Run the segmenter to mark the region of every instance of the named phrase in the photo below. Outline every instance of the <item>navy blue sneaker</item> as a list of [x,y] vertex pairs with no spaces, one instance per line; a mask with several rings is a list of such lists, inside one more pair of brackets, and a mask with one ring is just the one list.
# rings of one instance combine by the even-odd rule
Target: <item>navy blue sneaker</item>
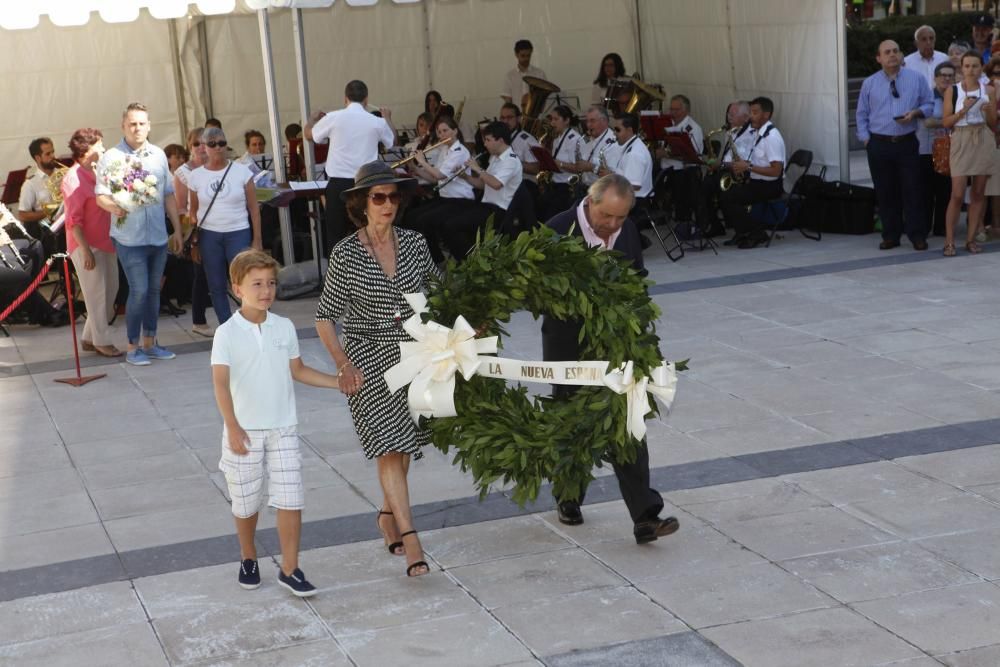
[[261,586],[261,580],[257,560],[253,559],[244,559],[241,563],[238,580],[241,587],[248,590],[252,590]]
[[279,568],[278,579],[278,583],[289,591],[294,595],[301,598],[311,597],[318,592],[316,588],[306,580],[302,571],[297,567],[290,575],[286,576]]

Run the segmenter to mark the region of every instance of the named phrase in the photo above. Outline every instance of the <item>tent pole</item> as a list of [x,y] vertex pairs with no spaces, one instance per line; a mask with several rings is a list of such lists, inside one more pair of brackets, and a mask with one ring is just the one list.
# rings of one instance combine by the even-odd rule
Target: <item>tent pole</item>
[[169,18],[167,22],[172,60],[172,64],[180,137],[180,143],[185,145],[188,131],[188,119],[186,113],[186,100],[183,85],[179,42],[175,20]]
[[425,89],[429,90],[434,88],[433,79],[433,71],[431,53],[430,31],[429,0],[421,3],[421,8],[423,23],[425,58],[426,65],[425,69],[426,81],[426,85]]
[[847,73],[846,34],[846,17],[843,3],[839,0],[830,0],[836,9],[836,56],[838,81],[837,92],[838,125],[840,174],[840,180],[844,182],[850,182],[849,130],[848,115]]
[[208,42],[205,16],[197,20],[196,28],[198,43],[199,62],[201,73],[201,95],[203,102],[205,115],[206,119],[215,115],[211,81],[210,62],[208,50]]
[[[294,45],[301,120],[303,126],[307,123],[311,114],[307,67],[304,42],[304,29],[302,23],[302,10],[297,8],[292,10],[293,41]],[[322,282],[321,246],[315,229],[319,223],[319,207],[315,199],[309,199],[309,208],[311,215],[310,228],[313,253],[315,259],[318,279]],[[315,172],[315,156],[312,142],[303,140],[302,146],[307,180],[313,180]]]
[[[282,136],[277,102],[268,13],[266,9],[257,10],[264,74],[265,91],[268,108],[272,146],[280,146]],[[280,231],[282,240],[283,260],[285,266],[290,266],[294,261],[294,253],[290,215],[288,207],[283,206],[278,208]],[[272,150],[275,177],[278,182],[284,182],[285,168],[283,156],[281,150]]]
[[641,11],[641,0],[635,0],[634,7],[635,19],[634,26],[636,34],[636,46],[637,68],[642,78],[645,79],[649,77],[644,69],[642,41],[642,26],[640,17]]

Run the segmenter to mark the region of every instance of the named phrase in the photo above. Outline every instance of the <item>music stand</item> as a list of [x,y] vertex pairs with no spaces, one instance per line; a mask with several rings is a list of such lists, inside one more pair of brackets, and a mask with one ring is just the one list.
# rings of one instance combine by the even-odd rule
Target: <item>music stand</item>
[[555,173],[563,173],[559,167],[550,151],[541,146],[533,146],[529,149],[540,165],[540,170]]
[[699,165],[703,164],[703,159],[694,147],[691,137],[685,132],[672,132],[664,134],[664,141],[669,149],[671,159],[675,159],[685,163]]

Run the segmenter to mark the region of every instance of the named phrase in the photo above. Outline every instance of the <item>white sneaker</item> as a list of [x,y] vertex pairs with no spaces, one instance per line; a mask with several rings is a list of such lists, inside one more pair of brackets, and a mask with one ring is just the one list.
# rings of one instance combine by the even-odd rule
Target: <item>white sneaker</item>
[[192,326],[192,333],[211,338],[214,336],[214,329],[210,326],[206,324],[196,324]]

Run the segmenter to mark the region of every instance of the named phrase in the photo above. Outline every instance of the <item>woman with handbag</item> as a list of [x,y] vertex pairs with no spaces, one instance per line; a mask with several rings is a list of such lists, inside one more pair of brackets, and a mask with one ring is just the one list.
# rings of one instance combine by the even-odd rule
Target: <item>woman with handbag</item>
[[228,299],[228,265],[238,253],[247,248],[262,249],[260,215],[251,170],[245,166],[228,160],[226,156],[227,141],[222,129],[209,127],[204,130],[201,140],[207,150],[207,163],[193,170],[188,177],[188,189],[197,195],[190,200],[189,214],[197,241],[214,308],[220,325],[228,320],[232,313]]
[[947,209],[950,200],[951,186],[949,161],[950,157],[950,136],[948,130],[944,128],[942,123],[944,92],[954,85],[957,68],[948,60],[937,65],[934,72],[934,110],[932,116],[924,121],[932,143],[931,167],[928,173],[926,196],[928,200],[927,207],[931,232],[935,236],[945,236]]
[[183,258],[191,263],[192,271],[192,292],[191,296],[192,332],[205,337],[213,337],[214,331],[207,323],[206,311],[209,301],[209,295],[206,276],[200,260],[200,251],[191,236],[193,230],[188,212],[191,200],[196,197],[188,188],[188,177],[193,170],[203,165],[207,160],[207,148],[202,141],[203,128],[199,127],[189,131],[187,138],[187,146],[191,159],[177,168],[173,173],[174,181],[175,197],[185,236]]
[[960,214],[968,178],[972,180],[967,218],[967,239],[965,247],[969,253],[976,254],[983,251],[975,240],[978,227],[982,222],[985,209],[985,192],[988,179],[993,172],[996,146],[992,128],[996,127],[997,115],[996,94],[993,85],[981,83],[982,62],[978,53],[970,51],[961,57],[961,81],[944,92],[942,126],[952,129],[949,160],[952,189],[947,212],[944,256],[955,256],[954,231]]

